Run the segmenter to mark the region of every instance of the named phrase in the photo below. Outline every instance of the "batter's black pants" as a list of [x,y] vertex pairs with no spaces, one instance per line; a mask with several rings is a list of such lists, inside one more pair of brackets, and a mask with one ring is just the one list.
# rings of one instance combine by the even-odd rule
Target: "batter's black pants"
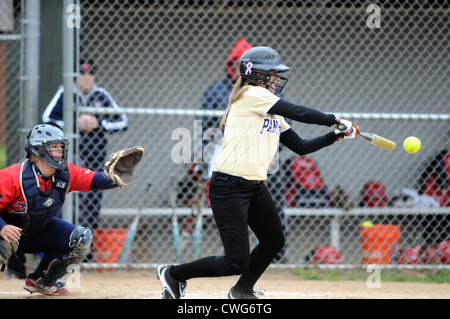
[[[197,277],[212,277],[236,275],[241,275],[235,286],[238,290],[251,293],[256,282],[284,246],[285,240],[279,215],[269,192],[264,182],[258,181],[252,181],[222,173],[214,172],[211,178],[209,192],[212,211],[224,248],[224,255],[207,257],[187,263],[174,266],[171,271],[171,275],[178,280],[185,280]],[[259,241],[256,246],[250,253],[249,226]]]

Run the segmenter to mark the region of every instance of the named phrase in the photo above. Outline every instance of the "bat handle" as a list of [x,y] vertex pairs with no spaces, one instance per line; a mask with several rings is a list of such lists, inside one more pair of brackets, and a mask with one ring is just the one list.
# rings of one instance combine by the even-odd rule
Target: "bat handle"
[[347,130],[347,126],[343,123],[339,123],[337,126],[338,130],[342,132]]

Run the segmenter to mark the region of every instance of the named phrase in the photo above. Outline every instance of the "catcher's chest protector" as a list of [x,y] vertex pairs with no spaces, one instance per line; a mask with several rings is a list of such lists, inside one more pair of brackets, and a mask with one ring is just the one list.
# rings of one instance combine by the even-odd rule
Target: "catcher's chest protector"
[[69,175],[67,171],[58,171],[55,173],[54,190],[49,196],[42,196],[36,184],[36,176],[32,169],[32,164],[27,161],[23,163],[21,174],[21,186],[22,192],[25,202],[26,208],[23,214],[30,216],[26,219],[29,219],[26,227],[22,227],[24,234],[30,235],[42,228],[56,216],[62,208],[69,185]]

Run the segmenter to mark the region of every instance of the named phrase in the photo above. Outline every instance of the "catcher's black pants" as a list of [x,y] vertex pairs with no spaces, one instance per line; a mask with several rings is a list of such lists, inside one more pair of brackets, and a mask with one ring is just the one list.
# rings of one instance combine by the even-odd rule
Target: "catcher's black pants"
[[[241,275],[235,287],[243,291],[251,292],[256,282],[283,247],[285,240],[279,215],[269,192],[264,182],[249,181],[242,178],[218,172],[214,172],[211,179],[209,192],[212,210],[215,220],[224,248],[224,255],[207,257],[191,262],[172,267],[171,275],[178,280],[185,280],[196,277],[211,277],[235,275]],[[258,240],[256,247],[250,252],[250,245],[248,227],[252,229]]]

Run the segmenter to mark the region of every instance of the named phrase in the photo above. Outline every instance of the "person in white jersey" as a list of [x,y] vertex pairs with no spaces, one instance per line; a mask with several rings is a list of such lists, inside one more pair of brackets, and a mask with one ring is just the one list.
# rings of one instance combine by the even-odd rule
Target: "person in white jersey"
[[[338,118],[334,115],[321,112],[311,108],[290,103],[278,97],[287,82],[287,78],[280,75],[290,69],[281,63],[279,54],[271,47],[255,47],[245,51],[240,60],[240,76],[231,93],[229,103],[221,122],[221,127],[224,131],[221,153],[214,165],[209,192],[212,210],[224,249],[224,254],[220,256],[211,256],[178,265],[160,265],[156,270],[163,289],[163,299],[178,299],[185,294],[187,280],[192,278],[240,275],[236,283],[228,293],[228,299],[256,299],[254,292],[254,285],[283,247],[285,242],[280,219],[270,194],[264,182],[267,177],[267,171],[278,148],[280,142],[295,153],[302,155],[314,152],[343,139],[354,139],[359,133],[359,128],[350,121]],[[308,139],[301,139],[284,119],[286,118],[303,123],[337,127],[345,124],[345,131],[334,130],[324,135]],[[250,251],[248,226],[258,238],[258,244]]]

